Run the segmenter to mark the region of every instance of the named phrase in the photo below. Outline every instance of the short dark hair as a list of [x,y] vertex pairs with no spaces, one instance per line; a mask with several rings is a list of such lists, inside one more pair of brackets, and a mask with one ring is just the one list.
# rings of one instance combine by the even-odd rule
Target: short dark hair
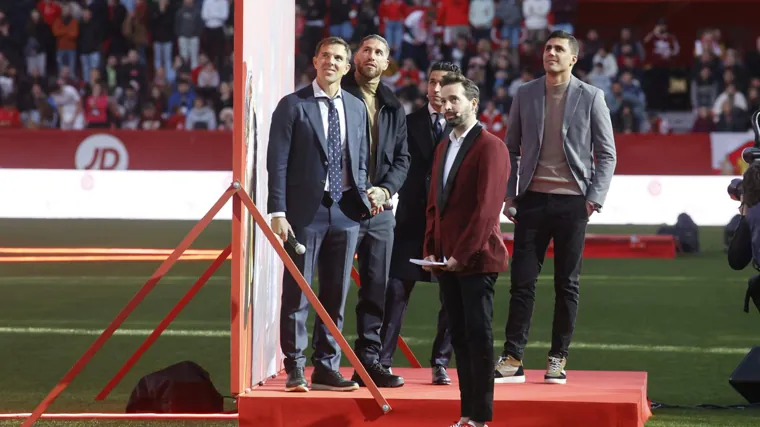
[[553,38],[562,39],[568,40],[568,45],[569,43],[570,50],[573,55],[577,55],[579,52],[579,44],[577,39],[571,34],[565,31],[561,30],[554,31],[548,36],[547,41],[553,39]]
[[457,73],[461,73],[460,67],[455,64],[451,62],[445,61],[439,61],[432,64],[428,72],[428,75],[434,71],[441,71]]
[[337,37],[328,37],[319,41],[316,47],[314,56],[318,57],[322,47],[328,45],[340,45],[344,47],[347,53],[347,59],[346,57],[347,62],[350,61],[352,54],[351,49],[349,45],[343,38]]
[[372,35],[365,36],[361,41],[359,45],[361,48],[366,41],[371,40],[377,40],[383,43],[385,47],[387,57],[390,53],[390,48],[389,44],[385,38],[377,34],[370,34]]
[[743,180],[742,184],[744,192],[743,193],[743,204],[748,207],[752,207],[760,202],[760,162],[755,161],[750,164],[743,174]]
[[458,72],[453,72],[445,75],[442,79],[440,84],[442,88],[449,85],[460,84],[463,86],[464,91],[465,95],[468,100],[479,99],[479,87],[471,80],[467,78],[462,74]]

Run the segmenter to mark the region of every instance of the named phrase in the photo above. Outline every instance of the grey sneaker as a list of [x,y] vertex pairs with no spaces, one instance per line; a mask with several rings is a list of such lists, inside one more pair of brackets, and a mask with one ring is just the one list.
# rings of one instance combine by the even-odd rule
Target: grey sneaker
[[566,384],[567,379],[565,370],[566,362],[566,358],[553,356],[548,356],[547,361],[547,370],[545,376],[545,383],[552,384]]
[[496,366],[494,373],[494,383],[500,384],[509,383],[525,383],[525,376],[522,362],[511,356],[500,357]]

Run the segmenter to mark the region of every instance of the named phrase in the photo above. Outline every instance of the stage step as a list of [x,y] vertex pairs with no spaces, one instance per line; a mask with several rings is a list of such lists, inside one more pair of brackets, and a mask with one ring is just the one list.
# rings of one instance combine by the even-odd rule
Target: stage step
[[[460,404],[457,374],[455,369],[448,370],[453,383],[448,386],[431,385],[431,371],[427,368],[393,368],[394,374],[404,376],[406,384],[398,389],[379,389],[393,410],[384,416],[366,387],[353,392],[311,391],[307,393],[289,393],[284,391],[285,375],[280,375],[238,398],[239,427],[352,426],[434,427],[448,426],[458,420]],[[527,370],[525,384],[494,384],[494,420],[488,423],[490,427],[610,427],[642,427],[651,414],[647,398],[647,372],[568,371],[568,383],[564,385],[543,384],[544,370]],[[353,374],[353,368],[341,368],[342,374],[348,378]],[[305,377],[310,378],[312,368],[307,368]]]

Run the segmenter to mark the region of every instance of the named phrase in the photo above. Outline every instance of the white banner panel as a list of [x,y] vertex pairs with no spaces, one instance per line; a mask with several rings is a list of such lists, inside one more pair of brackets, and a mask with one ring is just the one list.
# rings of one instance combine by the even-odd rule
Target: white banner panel
[[[38,218],[59,219],[63,218],[173,220],[198,220],[206,213],[230,184],[231,172],[171,171],[104,171],[0,169],[0,218]],[[725,225],[737,213],[738,203],[729,198],[726,189],[733,176],[614,176],[602,213],[595,213],[590,220],[590,224],[673,224],[680,213],[688,213],[698,225]],[[231,220],[231,202],[228,202],[214,219]],[[267,240],[256,244],[263,251],[270,246]],[[266,302],[279,305],[279,298],[269,297]],[[502,222],[508,222],[503,215]]]
[[[293,91],[295,75],[295,2],[291,0],[245,0],[243,10],[243,51],[234,53],[242,56],[247,72],[244,80],[245,108],[245,143],[247,147],[246,170],[253,178],[245,181],[246,189],[252,194],[257,207],[265,215],[267,211],[268,185],[267,164],[267,149],[272,114],[281,98]],[[279,318],[282,275],[285,268],[266,237],[254,227],[246,227],[246,245],[250,251],[249,242],[253,241],[253,257],[248,265],[250,282],[246,294],[244,321],[248,320],[247,311],[252,311],[252,324],[247,327],[251,335],[252,386],[276,374],[282,367],[282,355],[279,342]]]

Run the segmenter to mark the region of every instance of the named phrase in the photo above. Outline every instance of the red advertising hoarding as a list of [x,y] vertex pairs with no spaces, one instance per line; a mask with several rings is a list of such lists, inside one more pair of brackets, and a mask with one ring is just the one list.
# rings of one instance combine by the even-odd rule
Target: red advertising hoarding
[[[171,170],[232,171],[232,132],[183,131],[62,131],[0,130],[0,168],[46,169],[133,170]],[[753,143],[753,134],[749,133],[699,133],[670,135],[648,134],[617,134],[616,141],[618,159],[616,175],[692,175],[739,174],[744,171],[740,158],[741,150]]]
[[0,168],[51,169],[138,170],[184,170],[229,171],[232,165],[232,131],[176,131],[86,130],[82,131],[2,130],[0,134]]

